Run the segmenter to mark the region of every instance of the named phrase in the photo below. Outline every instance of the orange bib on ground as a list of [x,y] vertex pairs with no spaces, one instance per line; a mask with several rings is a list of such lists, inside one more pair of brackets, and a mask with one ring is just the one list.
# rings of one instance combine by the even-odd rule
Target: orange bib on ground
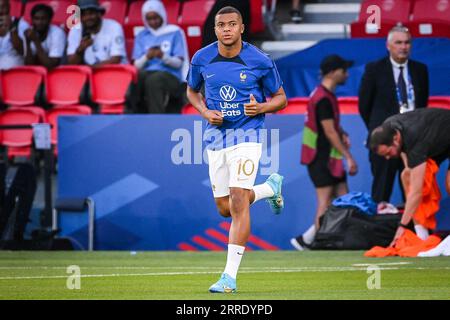
[[427,251],[437,246],[441,241],[441,240],[438,236],[434,235],[429,236],[426,240],[421,240],[415,233],[410,230],[406,230],[400,238],[399,238],[394,247],[387,247],[387,248],[376,246],[369,250],[365,252],[364,256],[369,257],[382,257],[391,256],[412,257],[416,257],[418,253],[423,251]]

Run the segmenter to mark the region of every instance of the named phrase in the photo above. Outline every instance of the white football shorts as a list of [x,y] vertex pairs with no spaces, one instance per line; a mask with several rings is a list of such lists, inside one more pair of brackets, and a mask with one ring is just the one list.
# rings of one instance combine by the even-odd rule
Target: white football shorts
[[207,150],[209,165],[209,174],[214,197],[216,198],[228,196],[230,194],[229,187],[235,187],[249,190],[253,188],[257,173],[262,152],[262,144],[250,142],[248,143],[243,143],[230,147],[215,151]]

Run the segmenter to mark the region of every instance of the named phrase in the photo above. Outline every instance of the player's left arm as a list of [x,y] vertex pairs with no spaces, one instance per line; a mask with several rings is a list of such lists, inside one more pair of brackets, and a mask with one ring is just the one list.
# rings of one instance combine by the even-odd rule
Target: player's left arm
[[245,104],[244,105],[244,111],[245,115],[253,117],[259,114],[272,113],[280,110],[286,107],[287,101],[286,95],[282,86],[271,96],[271,100],[263,103],[258,103],[252,93],[250,96],[250,102]]

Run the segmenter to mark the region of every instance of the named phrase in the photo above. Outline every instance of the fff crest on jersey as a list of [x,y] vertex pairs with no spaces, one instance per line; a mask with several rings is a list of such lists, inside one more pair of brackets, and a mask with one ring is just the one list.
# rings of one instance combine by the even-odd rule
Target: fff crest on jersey
[[231,86],[229,85],[225,85],[220,88],[220,95],[222,99],[228,102],[229,102],[235,99],[237,94],[236,90]]
[[247,76],[245,72],[246,71],[242,71],[240,74],[240,80],[241,82],[245,82],[247,78]]

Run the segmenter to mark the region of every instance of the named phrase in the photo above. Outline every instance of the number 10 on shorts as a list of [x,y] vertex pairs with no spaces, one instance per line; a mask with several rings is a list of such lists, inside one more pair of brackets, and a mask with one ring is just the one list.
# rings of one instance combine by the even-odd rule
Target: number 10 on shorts
[[252,175],[255,169],[255,165],[253,161],[250,159],[246,159],[244,162],[244,159],[239,159],[238,162],[238,173],[237,171],[238,177],[241,177],[242,174],[248,177]]

